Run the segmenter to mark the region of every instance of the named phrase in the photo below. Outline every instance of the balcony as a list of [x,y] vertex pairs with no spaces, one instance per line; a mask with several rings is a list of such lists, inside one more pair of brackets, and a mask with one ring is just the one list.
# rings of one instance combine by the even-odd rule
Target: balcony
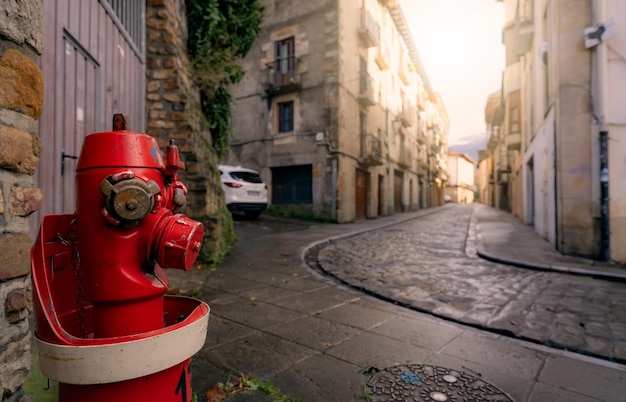
[[276,95],[298,91],[301,87],[300,83],[297,78],[296,72],[297,68],[297,60],[294,56],[280,59],[268,64],[269,77],[266,92],[271,95]]
[[358,99],[361,106],[367,107],[375,105],[376,103],[374,87],[374,81],[372,77],[365,71],[361,71],[359,79],[359,88]]
[[361,134],[361,156],[359,159],[359,163],[364,166],[377,166],[383,164],[382,151],[382,145],[381,140],[372,134]]
[[381,71],[385,71],[389,68],[389,64],[391,59],[389,47],[385,44],[381,44],[378,48],[378,51],[375,58],[375,61]]
[[517,132],[518,133],[510,133],[506,135],[505,140],[507,150],[512,151],[520,151],[521,149],[521,133]]
[[423,91],[419,91],[417,95],[417,105],[418,109],[422,112],[426,110],[426,101],[428,93],[424,89]]
[[519,13],[516,19],[516,37],[517,35],[516,52],[519,56],[528,53],[532,47],[534,33],[533,14],[533,1],[529,0],[524,0],[517,6],[520,8]]
[[417,162],[416,171],[417,175],[423,177],[427,176],[429,167],[428,163],[418,159]]
[[378,45],[379,37],[379,27],[378,25],[368,10],[364,8],[360,8],[360,13],[359,36],[364,47],[369,48]]
[[521,56],[529,52],[532,48],[534,32],[534,28],[533,21],[528,19],[521,19],[516,27],[517,38],[516,45],[516,54]]
[[403,127],[409,127],[414,124],[413,123],[415,112],[414,108],[407,103],[409,102],[404,101],[403,103],[403,107],[398,117]]
[[406,148],[401,148],[399,154],[399,158],[397,162],[398,165],[405,168],[411,168],[413,164],[412,152],[410,149]]
[[399,67],[398,68],[398,76],[404,84],[404,85],[408,85],[410,84],[409,73],[408,73],[406,65],[404,63],[400,63]]
[[418,144],[424,145],[426,144],[428,140],[425,127],[420,127],[418,126],[416,138]]

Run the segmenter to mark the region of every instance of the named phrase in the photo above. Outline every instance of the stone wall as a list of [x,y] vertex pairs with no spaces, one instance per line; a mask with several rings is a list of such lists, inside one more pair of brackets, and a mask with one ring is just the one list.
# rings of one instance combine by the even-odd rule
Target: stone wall
[[146,34],[147,44],[146,85],[147,133],[157,139],[162,147],[166,147],[170,139],[175,140],[187,169],[179,175],[188,188],[186,214],[203,223],[205,227],[205,237],[201,256],[206,261],[213,261],[228,248],[228,244],[232,238],[232,218],[225,208],[217,168],[217,158],[211,143],[211,137],[200,109],[199,94],[191,79],[186,49],[187,37],[187,26],[184,0],[148,0],[146,12]]
[[29,372],[31,360],[30,348],[31,334],[27,320],[32,304],[30,278],[30,248],[32,244],[28,234],[28,216],[41,206],[42,198],[41,190],[34,188],[33,175],[39,161],[41,148],[36,121],[42,112],[44,88],[43,75],[36,64],[37,56],[42,52],[44,37],[44,21],[40,0],[2,0],[0,16],[0,254],[2,258],[0,270],[0,399],[4,402],[24,401],[28,399],[23,395],[21,387]]

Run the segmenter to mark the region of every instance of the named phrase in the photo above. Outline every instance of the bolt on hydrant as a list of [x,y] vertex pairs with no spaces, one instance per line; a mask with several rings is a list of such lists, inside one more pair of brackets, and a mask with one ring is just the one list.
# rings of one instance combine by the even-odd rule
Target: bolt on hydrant
[[190,270],[199,254],[204,231],[202,225],[179,212],[185,207],[187,189],[177,176],[177,171],[184,168],[176,146],[170,141],[164,162],[157,141],[148,135],[130,132],[127,116],[116,114],[113,120],[113,131],[90,134],[85,139],[76,168],[76,210],[74,214],[44,216],[31,255],[36,344],[42,373],[48,378],[59,382],[59,402],[90,401],[191,401],[190,358],[204,345],[210,309],[208,305],[194,298],[166,295],[169,284],[164,268]]

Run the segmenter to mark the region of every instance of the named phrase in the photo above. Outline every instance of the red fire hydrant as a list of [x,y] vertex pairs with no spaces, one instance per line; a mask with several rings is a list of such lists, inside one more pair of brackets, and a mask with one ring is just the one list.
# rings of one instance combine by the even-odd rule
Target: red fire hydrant
[[50,215],[43,218],[38,238],[32,250],[31,259],[37,346],[42,373],[59,383],[59,401],[191,401],[189,359],[204,345],[209,314],[209,306],[193,298],[165,295],[169,284],[164,268],[189,270],[200,252],[204,226],[178,212],[185,206],[186,187],[178,180],[177,171],[185,166],[180,160],[177,147],[172,143],[167,147],[165,164],[156,140],[148,135],[129,132],[125,115],[114,115],[114,131],[91,134],[86,137],[77,166],[76,183],[76,213],[69,215]]

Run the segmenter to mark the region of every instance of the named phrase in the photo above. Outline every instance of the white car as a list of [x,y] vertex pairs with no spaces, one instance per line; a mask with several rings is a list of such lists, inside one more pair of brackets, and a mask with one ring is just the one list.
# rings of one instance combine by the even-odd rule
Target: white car
[[221,185],[225,195],[225,200],[227,208],[232,213],[242,212],[249,218],[253,219],[257,218],[267,208],[267,187],[260,177],[258,171],[238,166],[222,165],[218,165],[218,169],[221,175]]

